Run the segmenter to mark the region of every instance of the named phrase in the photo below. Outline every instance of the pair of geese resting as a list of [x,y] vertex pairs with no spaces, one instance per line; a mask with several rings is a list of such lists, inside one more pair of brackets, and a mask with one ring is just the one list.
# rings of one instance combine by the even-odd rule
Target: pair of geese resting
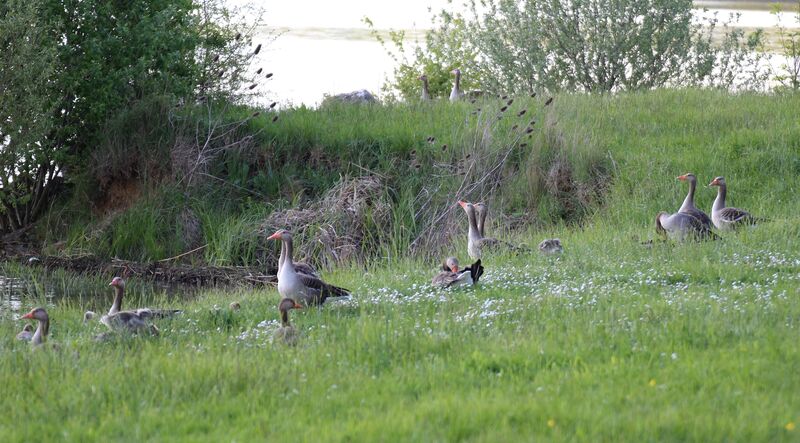
[[[115,297],[109,312],[100,318],[100,322],[108,328],[108,332],[95,336],[95,340],[102,341],[107,340],[117,333],[124,332],[136,334],[143,333],[148,333],[154,336],[159,336],[159,329],[150,322],[154,319],[170,317],[183,312],[181,310],[140,308],[140,309],[122,311],[122,302],[124,295],[125,281],[120,277],[114,277],[109,285],[115,288]],[[21,332],[17,336],[17,340],[29,341],[35,348],[45,343],[49,331],[50,321],[48,313],[43,307],[36,307],[19,319],[28,319],[38,321],[38,326],[34,333],[31,324],[26,324]],[[97,315],[93,311],[87,311],[84,316],[84,324],[91,320]]]
[[725,206],[727,191],[726,180],[721,176],[714,178],[708,186],[718,186],[718,192],[713,204],[710,217],[694,205],[694,195],[697,184],[697,177],[691,173],[687,173],[676,178],[689,183],[689,191],[677,213],[671,214],[662,211],[657,215],[655,220],[657,233],[672,239],[681,241],[689,239],[697,240],[710,239],[718,239],[717,235],[711,231],[712,225],[721,231],[728,231],[744,225],[752,225],[763,220],[756,217],[744,210]]

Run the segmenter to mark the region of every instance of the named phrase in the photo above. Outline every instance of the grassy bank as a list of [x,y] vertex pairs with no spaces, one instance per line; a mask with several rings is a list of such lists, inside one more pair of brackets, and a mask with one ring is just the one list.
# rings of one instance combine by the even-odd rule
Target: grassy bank
[[[684,90],[606,96],[564,95],[545,108],[543,98],[516,98],[504,113],[505,101],[496,100],[479,103],[381,106],[331,106],[318,110],[298,109],[281,112],[274,123],[270,112],[249,120],[234,135],[255,137],[245,148],[227,151],[211,161],[207,171],[213,175],[188,188],[169,174],[171,138],[156,130],[157,140],[148,140],[130,121],[117,125],[135,134],[126,145],[115,136],[98,153],[98,176],[74,187],[70,202],[53,207],[38,230],[48,253],[86,253],[142,260],[164,259],[205,243],[209,245],[197,259],[214,264],[255,264],[264,260],[263,239],[254,232],[271,212],[312,201],[338,182],[367,175],[380,178],[391,211],[375,223],[384,228],[366,245],[375,257],[402,257],[419,238],[442,237],[421,251],[436,256],[457,232],[461,216],[453,204],[457,198],[488,201],[498,217],[496,229],[524,225],[539,229],[558,224],[579,225],[606,223],[638,229],[650,223],[655,212],[677,206],[685,190],[673,180],[680,172],[693,171],[704,185],[716,175],[725,175],[731,187],[731,202],[759,213],[772,212],[788,218],[800,210],[794,177],[800,175],[800,127],[796,117],[800,96],[731,95],[723,92]],[[238,121],[252,115],[251,109],[227,109],[219,121]],[[714,192],[700,189],[697,203],[708,211]],[[189,110],[180,115],[189,122],[206,114]],[[105,183],[106,195],[98,194],[97,180]],[[167,122],[170,110],[159,108]],[[187,228],[186,213],[194,223]],[[141,125],[150,128],[150,118]]]
[[[489,232],[534,245],[544,237],[559,236],[566,248],[562,256],[492,254],[485,258],[486,273],[478,288],[438,292],[428,288],[437,261],[408,253],[409,233],[390,240],[401,243],[365,265],[346,264],[324,274],[325,279],[353,290],[353,299],[291,314],[304,336],[294,349],[270,343],[278,319],[276,290],[204,290],[187,297],[171,296],[132,277],[126,306],[159,305],[186,308],[184,316],[159,323],[162,337],[95,344],[90,338],[103,329],[80,324],[84,309],[101,310],[112,302],[107,277],[77,278],[61,274],[48,277],[30,269],[3,264],[0,275],[23,276],[22,309],[45,303],[48,290],[63,296],[51,307],[52,339],[62,345],[61,352],[35,352],[12,339],[19,326],[6,311],[0,321],[0,440],[138,441],[143,440],[227,441],[253,439],[319,441],[531,441],[797,441],[800,422],[798,328],[800,324],[800,200],[796,197],[800,180],[800,97],[737,95],[701,91],[660,91],[607,97],[558,96],[551,107],[518,98],[502,120],[476,135],[471,106],[302,109],[281,113],[277,124],[262,127],[256,147],[269,154],[236,183],[247,191],[208,186],[186,194],[168,187],[158,190],[171,198],[150,198],[135,202],[136,223],[120,224],[135,212],[125,211],[104,226],[89,213],[61,231],[68,233],[67,248],[109,252],[109,231],[121,236],[120,226],[158,226],[188,205],[205,221],[202,235],[223,245],[210,260],[225,263],[247,254],[241,238],[260,245],[252,230],[273,210],[319,195],[343,174],[358,175],[368,168],[385,178],[399,232],[422,232],[424,218],[403,217],[401,210],[416,214],[419,191],[441,182],[431,206],[451,204],[457,198],[487,198],[495,212]],[[727,178],[731,203],[772,221],[701,244],[640,244],[653,236],[653,217],[658,210],[676,210],[687,191],[674,177],[690,170],[705,184],[716,174]],[[491,160],[514,142],[499,185],[457,195],[463,175],[437,176],[438,164],[456,162],[471,152]],[[260,189],[270,200],[254,200],[255,178],[265,170],[270,181],[294,178],[302,192]],[[452,242],[445,251],[467,261],[464,213],[452,212]],[[523,104],[537,122],[531,139],[517,141],[511,128]],[[502,214],[535,213],[528,226],[505,234]],[[566,194],[547,180],[554,169],[578,192]],[[700,187],[695,201],[708,211],[715,192]],[[157,257],[148,246],[137,246],[125,258]],[[217,164],[253,168],[245,155]],[[319,167],[302,168],[316,148]],[[240,300],[242,311],[213,310]],[[414,148],[420,169],[406,165]],[[162,228],[165,242],[178,234]],[[145,245],[132,235],[126,245]]]

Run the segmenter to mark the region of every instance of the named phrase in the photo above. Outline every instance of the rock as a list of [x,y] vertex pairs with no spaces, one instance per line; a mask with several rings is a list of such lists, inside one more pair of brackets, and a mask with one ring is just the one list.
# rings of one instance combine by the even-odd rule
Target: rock
[[332,102],[349,103],[376,103],[377,101],[374,95],[365,89],[325,97],[322,103],[324,105]]

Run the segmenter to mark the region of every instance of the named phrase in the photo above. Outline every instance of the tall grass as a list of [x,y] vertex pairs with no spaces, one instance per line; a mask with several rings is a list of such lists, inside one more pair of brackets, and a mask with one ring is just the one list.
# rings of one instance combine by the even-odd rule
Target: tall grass
[[[487,200],[493,209],[495,230],[523,222],[539,230],[562,224],[604,224],[648,226],[656,212],[677,207],[686,190],[674,177],[685,172],[694,172],[704,184],[716,175],[725,175],[730,185],[730,203],[760,214],[773,213],[790,218],[800,210],[793,179],[800,173],[800,129],[795,115],[800,99],[795,95],[775,96],[692,90],[664,90],[603,96],[559,95],[549,107],[543,106],[544,98],[514,97],[514,103],[501,113],[506,101],[497,99],[455,104],[443,101],[415,105],[367,106],[330,105],[316,110],[301,108],[281,112],[275,123],[268,112],[247,122],[240,135],[254,134],[257,140],[250,147],[229,152],[217,159],[210,171],[219,178],[187,190],[167,190],[200,211],[204,220],[204,241],[210,245],[205,254],[210,262],[253,264],[257,239],[251,235],[251,226],[272,211],[313,200],[344,178],[372,174],[381,177],[392,198],[391,239],[380,244],[385,256],[394,259],[412,252],[435,256],[444,251],[464,220],[454,204],[457,199]],[[163,227],[170,224],[171,198],[157,198],[128,214],[132,235],[118,234],[89,235],[85,232],[103,228],[102,217],[71,235],[92,240],[76,244],[87,250],[128,258],[158,259],[185,248],[177,231]],[[237,121],[253,115],[250,108],[227,109],[226,120]],[[715,192],[701,188],[697,195],[697,204],[708,211]],[[532,133],[523,133],[531,121]],[[436,242],[419,241],[434,236]],[[772,207],[767,201],[781,201]]]

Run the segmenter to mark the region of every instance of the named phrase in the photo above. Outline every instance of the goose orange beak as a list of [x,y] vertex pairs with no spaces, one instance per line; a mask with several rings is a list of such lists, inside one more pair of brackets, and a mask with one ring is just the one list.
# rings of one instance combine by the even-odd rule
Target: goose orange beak
[[687,177],[684,173],[684,175],[681,175],[676,178],[678,180],[684,181],[688,178]]
[[21,317],[21,319],[33,319],[33,314],[34,313],[30,312]]
[[453,266],[452,268],[451,266],[451,270],[453,273],[457,273],[458,272],[458,268],[457,266]]
[[295,309],[303,309],[303,306],[299,304],[296,301],[293,307]]
[[715,179],[711,181],[708,186],[714,186],[719,185],[719,183],[717,179]]
[[281,239],[281,231],[277,231],[266,239],[270,240],[277,239]]
[[467,204],[467,202],[463,201],[458,201],[458,203],[463,209]]

